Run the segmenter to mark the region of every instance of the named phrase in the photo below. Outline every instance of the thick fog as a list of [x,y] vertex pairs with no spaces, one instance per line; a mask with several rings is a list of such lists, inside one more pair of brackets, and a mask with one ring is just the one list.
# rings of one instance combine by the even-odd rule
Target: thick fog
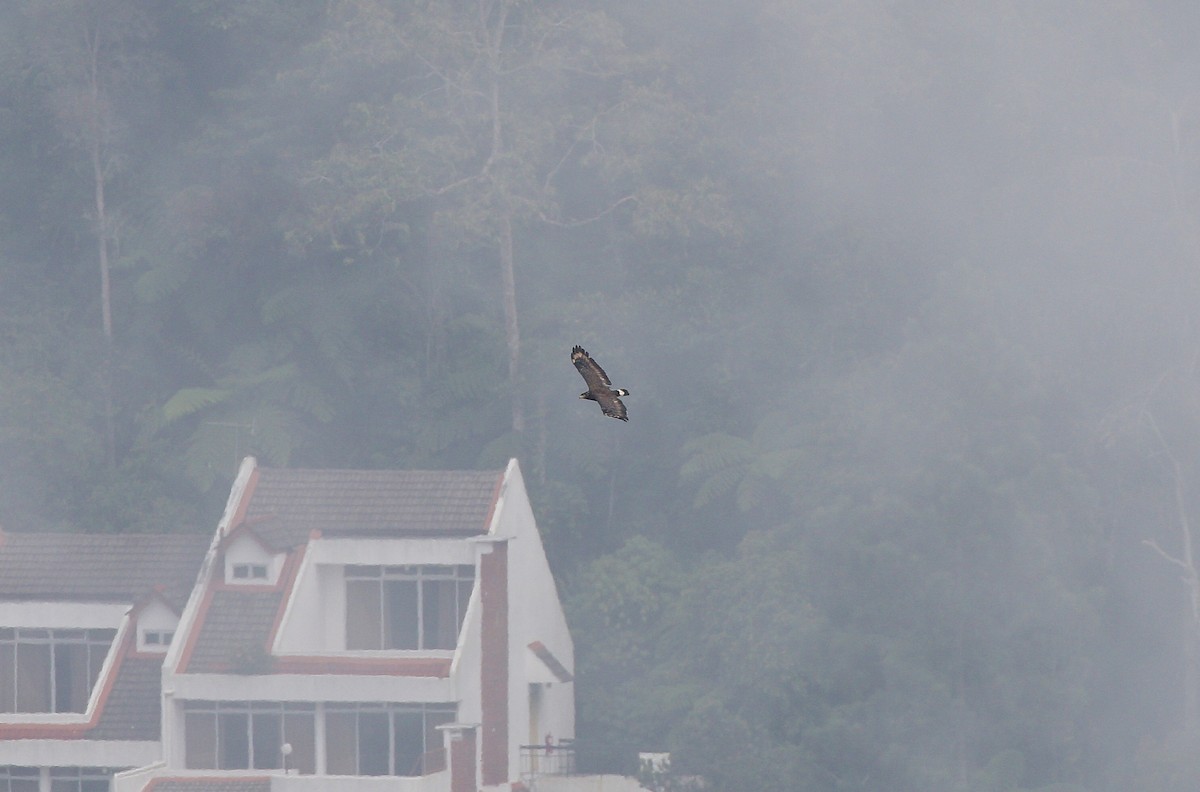
[[[222,0],[149,4],[126,0],[19,0],[0,9],[0,516],[6,529],[61,531],[211,531],[240,456],[300,467],[489,468],[519,457],[577,641],[580,768],[628,773],[639,751],[671,751],[678,773],[703,776],[712,790],[1191,790],[1200,786],[1200,565],[1195,556],[1200,492],[1200,5],[1168,2],[564,1]],[[582,344],[628,395],[629,424],[603,417],[570,362],[572,345]]]

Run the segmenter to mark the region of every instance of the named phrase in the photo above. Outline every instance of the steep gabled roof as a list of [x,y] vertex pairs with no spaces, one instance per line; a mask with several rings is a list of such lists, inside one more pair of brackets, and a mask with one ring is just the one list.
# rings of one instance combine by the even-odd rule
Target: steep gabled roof
[[240,591],[236,589],[219,589],[212,592],[197,639],[186,669],[189,673],[263,673],[269,670],[266,644],[284,593],[280,590],[254,591]]
[[18,533],[2,532],[0,536],[0,599],[113,602],[134,602],[160,586],[163,599],[177,609],[182,608],[195,582],[197,573],[210,541],[209,537],[193,534],[106,534]]
[[315,530],[326,536],[388,537],[409,536],[468,536],[486,533],[489,519],[503,476],[503,471],[418,471],[287,469],[258,468],[243,518],[263,540],[281,549],[304,543]]
[[126,656],[121,663],[119,672],[95,727],[88,731],[86,738],[96,740],[137,740],[156,741],[160,739],[161,684],[162,656]]

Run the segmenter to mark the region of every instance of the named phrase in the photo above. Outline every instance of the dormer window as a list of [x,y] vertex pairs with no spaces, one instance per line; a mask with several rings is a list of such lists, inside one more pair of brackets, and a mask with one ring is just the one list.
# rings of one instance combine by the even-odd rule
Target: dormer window
[[224,553],[224,583],[234,585],[275,585],[283,565],[284,554],[276,552],[267,547],[251,532],[244,530],[230,539]]
[[174,631],[148,630],[143,633],[143,641],[146,648],[166,650],[169,646],[173,638]]
[[236,563],[232,565],[232,576],[234,580],[245,582],[266,582],[268,578],[268,568],[266,564],[243,563]]

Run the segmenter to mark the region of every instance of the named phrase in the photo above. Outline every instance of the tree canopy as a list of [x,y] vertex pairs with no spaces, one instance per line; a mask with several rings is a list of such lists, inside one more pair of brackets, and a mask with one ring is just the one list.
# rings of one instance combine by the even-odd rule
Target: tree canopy
[[[1199,506],[1200,103],[1194,90],[1200,13],[1184,4],[798,2],[518,0],[183,0],[176,2],[21,0],[0,6],[0,522],[12,530],[207,531],[242,455],[292,466],[478,468],[520,458],[577,642],[580,769],[634,772],[636,751],[671,750],[678,773],[705,775],[713,790],[1057,790],[1194,789],[1200,782],[1200,564],[1194,554]],[[584,345],[631,394],[627,427],[582,404],[568,351]]]

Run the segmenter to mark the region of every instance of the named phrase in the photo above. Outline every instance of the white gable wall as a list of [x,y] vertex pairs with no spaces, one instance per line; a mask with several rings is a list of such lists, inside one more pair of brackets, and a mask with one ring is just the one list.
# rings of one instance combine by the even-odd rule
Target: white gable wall
[[[225,551],[224,568],[224,581],[229,584],[264,585],[273,585],[278,581],[285,556],[281,553],[270,553],[254,538],[244,533],[231,542]],[[234,566],[246,564],[266,566],[267,578],[234,578]]]
[[[495,530],[496,535],[513,537],[508,543],[509,581],[509,709],[510,774],[520,767],[519,746],[529,739],[531,722],[529,684],[545,678],[543,672],[531,679],[526,673],[529,642],[540,641],[572,674],[574,667],[573,644],[528,498],[519,465],[512,459],[506,472],[502,504]],[[574,683],[555,682],[544,688],[536,725],[541,736],[550,733],[556,739],[574,737]]]
[[168,646],[161,646],[147,645],[145,641],[145,635],[147,631],[153,631],[161,633],[174,632],[178,626],[179,617],[173,610],[160,600],[153,600],[137,613],[137,651],[160,651],[165,652]]

